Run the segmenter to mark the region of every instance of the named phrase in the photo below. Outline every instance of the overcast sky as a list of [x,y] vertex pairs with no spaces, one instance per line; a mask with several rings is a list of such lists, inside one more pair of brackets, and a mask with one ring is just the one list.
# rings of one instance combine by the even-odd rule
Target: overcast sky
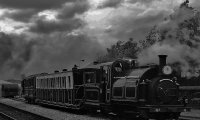
[[[105,41],[107,38],[112,39],[126,39],[130,37],[138,38],[142,38],[146,32],[148,32],[151,27],[164,19],[167,15],[172,14],[174,10],[183,0],[0,0],[0,22],[1,30],[10,33],[19,33],[17,34],[25,33],[33,35],[38,34],[50,34],[56,32],[62,32],[76,34],[84,33],[90,36],[98,37],[99,42]],[[197,0],[191,0],[191,4],[193,4]],[[197,1],[194,5],[199,4]]]
[[[70,69],[75,64],[81,65],[92,61],[97,57],[105,53],[106,47],[108,47],[119,40],[127,40],[131,37],[137,40],[144,39],[148,32],[153,26],[158,24],[175,11],[184,0],[0,0],[0,30],[8,34],[8,36],[12,36],[11,40],[8,43],[3,40],[0,41],[0,57],[5,59],[0,59],[0,73],[1,71],[0,78],[6,79],[7,77],[19,76],[24,73],[34,73],[52,71],[56,69],[61,69],[65,68]],[[198,9],[200,5],[199,0],[190,0],[190,6],[194,7]],[[87,59],[85,63],[80,62],[81,59]]]

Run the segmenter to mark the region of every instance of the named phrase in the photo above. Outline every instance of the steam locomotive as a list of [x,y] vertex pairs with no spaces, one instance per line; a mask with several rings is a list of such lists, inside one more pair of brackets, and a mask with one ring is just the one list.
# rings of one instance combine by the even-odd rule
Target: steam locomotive
[[132,59],[121,59],[111,62],[103,63],[99,64],[95,62],[89,65],[84,68],[77,68],[76,66],[70,70],[65,69],[61,72],[57,71],[51,74],[47,73],[38,74],[25,77],[22,82],[23,95],[28,102],[33,103],[37,103],[63,107],[73,109],[83,110],[92,109],[99,109],[103,112],[112,112],[117,113],[130,112],[136,116],[142,118],[147,119],[151,118],[158,119],[178,118],[181,112],[191,110],[186,105],[187,100],[179,97],[179,85],[176,81],[180,78],[178,72],[176,71],[170,66],[166,64],[167,55],[159,55],[159,65],[151,64],[143,66],[139,66],[136,60]]

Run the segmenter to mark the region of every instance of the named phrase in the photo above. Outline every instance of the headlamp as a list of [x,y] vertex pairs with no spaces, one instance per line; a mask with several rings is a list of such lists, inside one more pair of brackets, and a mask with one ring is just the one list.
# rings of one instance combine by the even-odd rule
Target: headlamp
[[172,73],[172,68],[169,66],[164,66],[162,70],[162,72],[166,75],[168,75]]

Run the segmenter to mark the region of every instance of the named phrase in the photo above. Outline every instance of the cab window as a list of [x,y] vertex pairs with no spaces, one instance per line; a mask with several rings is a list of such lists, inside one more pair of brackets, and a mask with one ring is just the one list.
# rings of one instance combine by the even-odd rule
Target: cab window
[[96,77],[95,72],[85,72],[84,76],[85,80],[85,83],[95,83],[96,81]]

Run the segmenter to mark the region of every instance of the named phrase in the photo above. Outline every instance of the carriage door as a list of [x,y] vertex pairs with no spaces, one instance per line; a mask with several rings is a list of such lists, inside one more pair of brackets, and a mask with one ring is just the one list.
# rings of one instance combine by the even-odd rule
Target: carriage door
[[97,75],[97,71],[93,70],[91,71],[86,71],[83,73],[85,85],[85,90],[86,102],[91,102],[95,103],[93,102],[99,103],[99,95],[100,97],[99,93],[99,89],[100,91],[98,82],[97,78],[98,79]]

